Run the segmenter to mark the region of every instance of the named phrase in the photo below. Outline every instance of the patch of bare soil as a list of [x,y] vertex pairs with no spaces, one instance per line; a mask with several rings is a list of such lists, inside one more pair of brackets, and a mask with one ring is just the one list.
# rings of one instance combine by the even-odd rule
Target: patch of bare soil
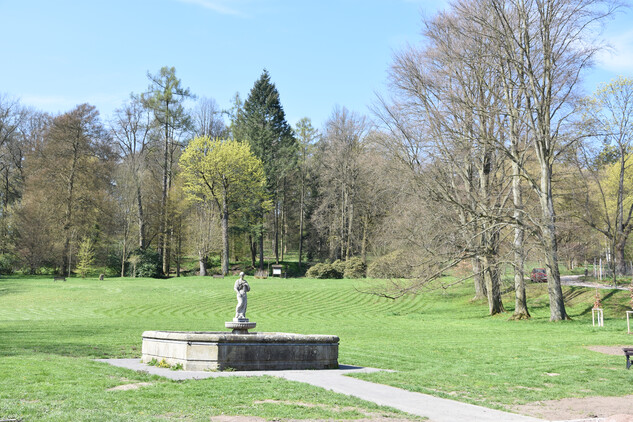
[[513,406],[512,410],[519,413],[547,420],[565,420],[599,418],[609,418],[604,422],[633,422],[633,395],[619,397],[597,397],[575,398],[568,398],[557,400],[540,401],[522,405]]
[[615,355],[624,356],[623,348],[627,347],[631,348],[632,346],[628,346],[624,345],[620,346],[604,346],[597,345],[593,346],[584,346],[589,350],[609,355]]
[[134,390],[139,388],[142,387],[151,385],[151,383],[145,382],[141,382],[137,383],[127,384],[117,386],[107,389],[107,391],[121,391]]

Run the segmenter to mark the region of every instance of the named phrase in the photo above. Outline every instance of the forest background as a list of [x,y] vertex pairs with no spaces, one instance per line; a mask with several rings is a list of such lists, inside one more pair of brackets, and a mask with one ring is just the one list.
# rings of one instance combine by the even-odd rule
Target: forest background
[[[344,274],[351,261],[362,276],[368,264],[370,277],[414,280],[390,282],[375,293],[393,297],[412,292],[456,266],[474,285],[476,297],[487,299],[491,315],[502,311],[500,266],[509,265],[513,268],[517,318],[529,317],[524,290],[526,261],[540,261],[547,270],[552,320],[567,319],[560,289],[559,261],[571,268],[604,258],[614,279],[631,272],[630,232],[633,207],[630,161],[632,134],[630,123],[633,80],[624,76],[604,84],[591,96],[583,95],[580,82],[603,47],[599,31],[625,4],[608,1],[521,1],[511,2],[463,0],[423,21],[423,42],[395,53],[388,79],[389,91],[376,100],[370,117],[337,106],[319,130],[306,117],[290,127],[272,77],[265,69],[245,99],[236,94],[229,109],[221,110],[214,99],[195,96],[177,76],[174,66],[147,73],[148,87],[132,95],[103,122],[96,107],[83,103],[64,113],[50,114],[29,108],[5,94],[0,101],[0,206],[0,257],[2,272],[85,274],[92,267],[108,268],[111,274],[149,276],[181,275],[185,271],[229,273],[231,260],[262,270],[267,257],[278,263],[296,252],[299,274],[308,267],[305,262],[347,262],[340,269],[320,266],[321,275]],[[235,148],[224,155],[234,160],[217,158],[221,145]],[[196,257],[196,268],[182,266],[186,256]]]

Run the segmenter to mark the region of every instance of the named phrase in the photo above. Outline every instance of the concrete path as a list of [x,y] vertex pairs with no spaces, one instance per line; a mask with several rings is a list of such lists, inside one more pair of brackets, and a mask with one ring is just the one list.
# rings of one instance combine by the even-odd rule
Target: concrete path
[[561,276],[561,284],[570,286],[583,287],[603,289],[616,290],[629,290],[630,285],[624,282],[616,287],[609,285],[592,282],[585,282],[583,275],[570,275],[568,276]]
[[409,391],[345,376],[347,374],[362,372],[367,373],[381,371],[377,369],[341,365],[338,370],[245,371],[225,372],[185,371],[173,371],[169,369],[151,366],[141,363],[139,359],[104,359],[99,361],[121,367],[138,371],[143,371],[175,380],[194,379],[234,376],[261,376],[265,375],[283,378],[288,380],[306,383],[339,393],[352,396],[381,405],[391,407],[414,415],[427,417],[433,422],[543,422],[539,419],[510,413]]

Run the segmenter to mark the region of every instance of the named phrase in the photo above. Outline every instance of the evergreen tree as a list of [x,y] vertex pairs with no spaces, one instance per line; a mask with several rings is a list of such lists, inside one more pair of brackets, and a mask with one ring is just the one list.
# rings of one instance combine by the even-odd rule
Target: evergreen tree
[[83,279],[85,278],[90,270],[92,269],[92,265],[95,260],[95,256],[94,245],[92,241],[88,236],[80,243],[79,250],[77,256],[78,260],[77,271]]
[[163,274],[168,275],[170,268],[170,239],[169,232],[172,231],[167,213],[169,192],[173,181],[174,171],[174,157],[177,157],[180,147],[177,141],[179,134],[188,132],[192,127],[191,117],[183,104],[188,99],[194,99],[195,97],[188,88],[183,87],[180,80],[176,76],[174,67],[162,67],[157,75],[153,75],[148,72],[148,77],[151,83],[146,93],[141,94],[140,99],[144,106],[153,112],[155,121],[154,123],[158,131],[162,132],[162,192],[160,208],[160,226],[158,243],[158,252],[162,259],[163,265]]
[[[279,261],[279,210],[283,209],[283,197],[284,181],[289,171],[295,166],[298,150],[297,142],[290,127],[285,118],[285,114],[276,87],[271,81],[268,71],[264,70],[260,78],[256,81],[247,98],[240,113],[237,113],[237,120],[234,132],[249,143],[254,154],[262,161],[266,180],[266,188],[274,204],[272,212],[273,226],[273,244],[276,260]],[[263,232],[259,238],[260,269],[263,269]]]

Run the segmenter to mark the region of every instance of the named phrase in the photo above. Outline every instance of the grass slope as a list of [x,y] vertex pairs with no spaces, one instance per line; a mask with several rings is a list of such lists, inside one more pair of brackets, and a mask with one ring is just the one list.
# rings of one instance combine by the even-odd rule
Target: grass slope
[[[217,414],[330,419],[363,418],[367,412],[386,412],[376,406],[305,385],[274,379],[222,379],[174,382],[92,362],[92,358],[140,356],[141,333],[146,330],[223,330],[224,322],[233,316],[235,301],[232,278],[220,279],[192,277],[166,280],[140,279],[69,279],[65,284],[46,278],[0,279],[0,417],[18,417],[30,420],[151,420],[158,417],[202,420]],[[399,372],[358,375],[366,379],[417,391],[498,408],[513,404],[553,398],[632,394],[633,371],[625,370],[623,357],[605,355],[587,350],[584,345],[620,345],[633,343],[626,333],[625,311],[630,298],[627,292],[603,291],[605,328],[591,327],[591,308],[595,292],[584,288],[564,288],[568,310],[574,321],[550,323],[545,285],[529,285],[528,292],[533,320],[508,322],[509,313],[495,317],[486,317],[486,304],[470,302],[472,290],[469,286],[433,291],[392,301],[358,293],[355,288],[366,281],[342,280],[280,279],[250,280],[248,318],[258,323],[257,330],[317,334],[335,334],[341,337],[339,361],[343,363],[392,369]],[[113,386],[148,381],[152,385],[129,391],[106,391]],[[507,308],[512,306],[511,293],[503,297]]]

